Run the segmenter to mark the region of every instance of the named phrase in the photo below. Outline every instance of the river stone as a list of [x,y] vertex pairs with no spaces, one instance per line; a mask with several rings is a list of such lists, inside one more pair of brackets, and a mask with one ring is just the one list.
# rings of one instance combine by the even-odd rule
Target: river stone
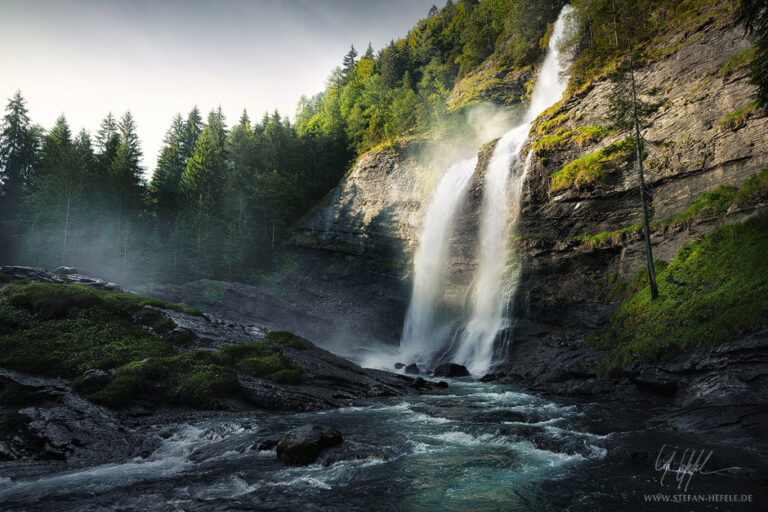
[[435,376],[446,377],[463,377],[471,375],[465,366],[452,363],[444,363],[435,368],[434,373]]
[[306,424],[289,431],[279,442],[277,446],[277,456],[280,461],[292,465],[308,465],[315,461],[321,452],[326,449],[340,444],[343,440],[341,433],[328,425]]
[[398,362],[396,364],[395,362],[394,368],[398,370],[403,368],[406,366],[402,363]]
[[88,395],[96,392],[104,388],[113,378],[109,373],[100,369],[89,369],[83,373],[81,377],[73,382],[73,387],[75,390]]
[[405,367],[405,373],[408,374],[419,374],[420,370],[418,366],[414,363],[412,363]]

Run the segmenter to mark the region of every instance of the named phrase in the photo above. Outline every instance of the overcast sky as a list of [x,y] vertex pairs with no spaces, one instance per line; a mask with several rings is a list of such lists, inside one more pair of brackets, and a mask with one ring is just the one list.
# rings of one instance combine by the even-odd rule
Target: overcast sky
[[138,124],[147,176],[152,174],[163,137],[175,112],[187,113],[196,103],[204,114],[221,104],[230,126],[238,119],[242,108],[247,108],[253,120],[276,108],[293,118],[299,96],[320,93],[332,68],[340,64],[351,43],[362,53],[370,41],[376,51],[393,39],[401,38],[418,19],[425,17],[434,0],[220,0],[216,1],[180,0],[0,0],[0,97],[5,107],[6,100],[19,88],[26,99],[32,121],[49,129],[59,114],[64,113],[74,133],[85,127],[93,134],[108,111],[118,116],[130,108]]

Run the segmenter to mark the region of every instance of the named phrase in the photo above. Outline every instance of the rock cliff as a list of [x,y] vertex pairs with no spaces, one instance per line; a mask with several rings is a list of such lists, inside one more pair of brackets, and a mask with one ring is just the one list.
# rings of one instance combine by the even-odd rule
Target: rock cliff
[[[606,290],[616,282],[628,281],[646,264],[639,227],[641,219],[637,169],[631,162],[627,135],[608,128],[610,80],[600,77],[579,91],[573,92],[535,121],[525,152],[534,152],[523,188],[522,208],[515,233],[522,272],[512,313],[518,320],[511,334],[510,365],[547,364],[531,359],[543,345],[582,347],[577,350],[585,354],[584,338],[607,321],[617,304],[606,298]],[[730,208],[722,215],[701,215],[677,221],[702,195],[722,185],[738,186],[768,163],[768,118],[765,111],[750,106],[752,89],[743,63],[752,43],[724,16],[712,15],[656,40],[653,55],[635,75],[643,98],[657,106],[642,134],[647,143],[646,180],[651,192],[652,240],[655,259],[671,261],[684,245],[725,224],[739,222],[768,209],[765,200]],[[293,243],[327,259],[354,259],[374,282],[383,275],[401,282],[398,293],[403,305],[407,304],[410,274],[424,204],[435,178],[421,163],[422,144],[413,142],[364,154],[334,192],[333,197],[298,226]],[[455,289],[446,291],[458,304],[476,265],[476,209],[482,194],[483,166],[481,162],[456,231],[452,261]],[[605,165],[589,167],[601,158]],[[517,97],[499,103],[513,104]]]

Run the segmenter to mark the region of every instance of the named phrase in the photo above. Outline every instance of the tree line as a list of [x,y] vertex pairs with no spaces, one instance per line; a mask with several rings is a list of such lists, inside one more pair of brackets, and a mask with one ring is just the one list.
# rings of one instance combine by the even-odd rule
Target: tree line
[[[457,81],[490,60],[493,66],[532,66],[543,56],[545,35],[564,2],[560,0],[448,0],[442,9],[434,7],[405,36],[375,53],[370,45],[360,58],[352,47],[329,78],[325,91],[311,98],[301,98],[294,123],[274,111],[254,123],[245,112],[231,128],[218,108],[204,118],[196,106],[185,116],[177,115],[171,122],[151,180],[145,182],[135,122],[129,112],[118,119],[108,113],[96,134],[72,133],[63,115],[49,131],[31,122],[20,91],[9,100],[0,128],[0,263],[32,264],[52,267],[65,264],[125,281],[127,277],[180,280],[203,277],[246,279],[269,266],[294,223],[336,184],[357,156],[378,145],[461,117],[449,110],[448,97]],[[584,83],[614,65],[624,85],[623,104],[627,106],[626,72],[643,65],[647,43],[662,29],[696,11],[726,5],[757,43],[751,70],[757,101],[764,105],[767,97],[768,13],[765,0],[573,0],[573,25],[563,45],[573,56],[570,72],[572,88]],[[627,111],[637,132],[637,103],[634,99]],[[633,66],[625,66],[632,47],[637,49]]]
[[211,111],[204,121],[197,106],[185,117],[175,116],[168,130],[152,179],[146,183],[140,163],[142,154],[134,120],[129,111],[119,119],[108,113],[94,137],[84,130],[74,135],[63,115],[49,131],[30,122],[24,98],[18,91],[7,105],[0,132],[0,155],[2,166],[2,190],[0,236],[0,262],[48,266],[73,265],[116,278],[181,279],[204,276],[235,279],[268,265],[275,248],[284,240],[289,226],[336,183],[349,163],[349,152],[315,134],[300,135],[293,124],[276,111],[253,123],[245,112],[230,129],[220,109]]

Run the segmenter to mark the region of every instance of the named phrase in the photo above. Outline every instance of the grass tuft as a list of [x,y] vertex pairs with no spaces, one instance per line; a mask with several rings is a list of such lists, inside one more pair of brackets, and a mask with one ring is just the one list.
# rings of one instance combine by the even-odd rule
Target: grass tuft
[[559,171],[551,175],[550,191],[557,191],[574,186],[578,189],[588,186],[592,186],[604,181],[622,165],[627,163],[633,155],[635,150],[635,139],[631,136],[615,142],[596,152],[577,159],[567,164]]

